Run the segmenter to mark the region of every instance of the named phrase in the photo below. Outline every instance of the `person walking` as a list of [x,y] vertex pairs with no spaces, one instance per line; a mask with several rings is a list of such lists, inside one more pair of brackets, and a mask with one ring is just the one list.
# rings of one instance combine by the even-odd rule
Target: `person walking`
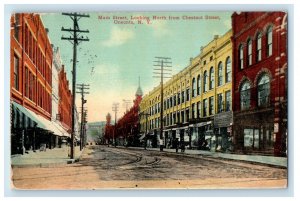
[[176,153],[178,153],[178,138],[176,138],[175,141],[175,145]]

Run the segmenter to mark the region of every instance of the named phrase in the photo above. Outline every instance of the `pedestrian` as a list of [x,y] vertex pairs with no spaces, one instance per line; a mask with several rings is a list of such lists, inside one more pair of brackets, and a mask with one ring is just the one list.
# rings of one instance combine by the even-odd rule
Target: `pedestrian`
[[185,152],[185,144],[183,140],[181,143],[181,151],[182,153]]
[[176,153],[178,153],[178,138],[176,138],[175,141],[175,145]]

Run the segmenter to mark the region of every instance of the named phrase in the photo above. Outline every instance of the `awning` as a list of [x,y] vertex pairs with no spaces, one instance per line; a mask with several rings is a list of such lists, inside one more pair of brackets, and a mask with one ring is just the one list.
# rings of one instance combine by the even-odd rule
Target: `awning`
[[54,134],[59,136],[63,136],[65,135],[64,132],[59,129],[58,128],[55,124],[54,126],[54,122],[52,122],[39,115],[32,111],[18,104],[19,103],[12,102],[13,106],[15,107],[26,116],[32,120],[33,121],[37,123],[37,127],[42,129],[47,130],[54,133]]

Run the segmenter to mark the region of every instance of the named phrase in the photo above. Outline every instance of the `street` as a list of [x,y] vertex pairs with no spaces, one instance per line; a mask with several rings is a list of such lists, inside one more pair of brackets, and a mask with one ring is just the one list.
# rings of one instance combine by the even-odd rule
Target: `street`
[[287,186],[287,169],[268,166],[237,161],[212,158],[206,156],[196,155],[193,156],[179,153],[170,153],[138,149],[124,148],[117,148],[97,145],[95,146],[87,146],[84,151],[81,160],[76,163],[52,167],[25,167],[12,169],[13,174],[12,178],[13,186],[18,189],[87,189],[136,188],[182,188],[187,189],[242,188],[282,188]]

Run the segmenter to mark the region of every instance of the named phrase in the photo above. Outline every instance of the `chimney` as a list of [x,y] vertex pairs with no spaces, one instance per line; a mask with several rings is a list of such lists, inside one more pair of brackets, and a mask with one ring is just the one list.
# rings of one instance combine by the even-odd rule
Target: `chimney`
[[48,36],[49,31],[48,27],[47,29],[46,27],[45,30]]

